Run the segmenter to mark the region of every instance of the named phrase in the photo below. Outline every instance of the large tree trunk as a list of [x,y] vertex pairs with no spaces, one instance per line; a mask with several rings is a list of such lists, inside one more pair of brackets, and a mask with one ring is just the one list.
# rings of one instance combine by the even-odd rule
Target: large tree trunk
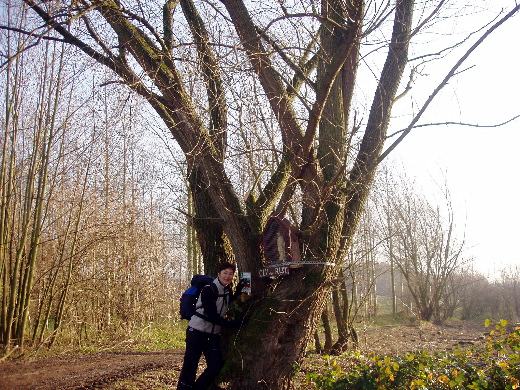
[[338,338],[331,351],[332,354],[337,355],[341,354],[347,349],[350,336],[348,316],[349,310],[348,299],[348,295],[346,290],[343,270],[340,273],[340,284],[333,291],[333,295],[332,295],[334,311],[338,332]]
[[[324,272],[323,266],[307,266],[302,269],[293,271],[265,298],[259,300],[250,323],[239,335],[236,343],[237,351],[229,356],[235,363],[227,373],[232,379],[232,389],[258,388],[281,389],[289,385],[293,364],[301,361],[308,343],[312,337],[328,293],[333,285],[332,280],[336,277],[339,267]],[[406,64],[412,19],[413,0],[401,0],[396,7],[393,35],[387,58],[372,106],[366,131],[355,163],[344,192],[337,188],[325,202],[326,216],[316,210],[306,210],[316,218],[303,217],[302,229],[312,232],[315,222],[305,225],[305,221],[321,220],[316,233],[304,238],[309,249],[307,260],[340,262],[351,243],[375,173],[378,158],[382,150],[386,131],[388,127],[392,105]],[[262,329],[256,343],[251,340],[259,333],[250,331]],[[359,1],[357,11],[362,13],[363,4]],[[314,197],[315,204],[319,203],[319,198]],[[310,199],[313,192],[308,192]]]
[[319,351],[317,350],[318,353],[330,353],[330,352],[332,348],[332,342],[333,338],[332,333],[332,328],[330,323],[330,319],[328,307],[328,303],[327,303],[321,316],[321,318],[324,327],[325,341],[324,345],[323,350]]
[[294,364],[299,362],[303,359],[308,343],[312,341],[314,332],[326,301],[325,288],[318,290],[307,280],[324,280],[323,266],[308,267],[293,270],[273,293],[255,303],[252,308],[253,315],[248,324],[239,331],[228,350],[228,357],[226,366],[221,376],[225,380],[230,380],[232,389],[283,389],[288,387],[294,368]]
[[233,262],[233,256],[230,244],[224,232],[219,216],[210,199],[208,191],[208,186],[199,167],[188,173],[188,180],[193,201],[193,209],[194,213],[191,217],[196,233],[202,256],[204,260],[204,273],[216,276],[219,262]]

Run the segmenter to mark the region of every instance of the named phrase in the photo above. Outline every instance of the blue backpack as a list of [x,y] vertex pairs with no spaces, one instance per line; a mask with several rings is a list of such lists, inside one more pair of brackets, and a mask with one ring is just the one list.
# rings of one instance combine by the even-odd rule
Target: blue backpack
[[204,286],[212,284],[215,278],[211,276],[205,275],[194,275],[191,281],[191,285],[182,295],[180,299],[180,315],[182,319],[190,320],[193,315],[196,315],[202,318],[206,317],[196,312],[196,305],[200,292]]

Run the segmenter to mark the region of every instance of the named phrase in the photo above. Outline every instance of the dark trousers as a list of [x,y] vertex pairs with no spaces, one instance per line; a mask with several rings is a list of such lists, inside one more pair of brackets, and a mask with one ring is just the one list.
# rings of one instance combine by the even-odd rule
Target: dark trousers
[[[188,327],[186,334],[186,348],[183,365],[180,375],[177,390],[207,390],[213,382],[213,381],[219,373],[223,365],[223,361],[220,335],[210,334],[196,330],[192,328]],[[204,354],[207,367],[197,380],[195,380],[199,362],[202,354]]]

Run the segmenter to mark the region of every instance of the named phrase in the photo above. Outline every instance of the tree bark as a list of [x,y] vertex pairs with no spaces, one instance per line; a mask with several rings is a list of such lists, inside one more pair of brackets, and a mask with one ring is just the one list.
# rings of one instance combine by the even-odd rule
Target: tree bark
[[332,332],[332,328],[330,322],[329,316],[328,303],[327,303],[323,312],[321,316],[321,319],[324,327],[325,341],[323,351],[325,353],[330,353],[330,352],[332,348],[332,339],[333,341]]

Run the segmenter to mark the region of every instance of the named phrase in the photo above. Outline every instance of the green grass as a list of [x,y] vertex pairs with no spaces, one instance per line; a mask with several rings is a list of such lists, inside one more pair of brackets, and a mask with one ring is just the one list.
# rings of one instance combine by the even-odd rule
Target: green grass
[[149,328],[144,331],[137,344],[137,350],[145,351],[173,349],[181,349],[185,347],[185,334],[187,323],[187,321],[184,320],[174,323],[151,324]]
[[382,314],[375,316],[373,320],[369,325],[369,327],[375,327],[392,326],[413,325],[417,325],[418,321],[416,317],[410,316],[402,311],[401,312],[393,313]]
[[[185,332],[187,324],[186,320],[175,321],[154,322],[129,330],[120,324],[115,323],[109,328],[102,330],[88,329],[85,337],[85,331],[81,332],[81,339],[76,328],[62,328],[53,346],[50,350],[47,344],[35,345],[28,341],[23,352],[24,356],[45,357],[68,353],[87,353],[133,351],[147,351],[181,349],[185,348]],[[17,357],[16,353],[11,357]]]

